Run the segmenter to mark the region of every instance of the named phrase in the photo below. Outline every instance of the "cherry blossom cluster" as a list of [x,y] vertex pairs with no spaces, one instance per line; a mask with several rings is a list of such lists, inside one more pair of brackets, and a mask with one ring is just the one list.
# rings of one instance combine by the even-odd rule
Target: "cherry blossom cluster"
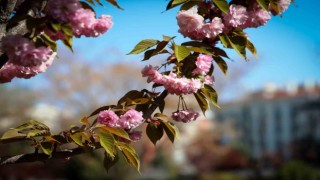
[[[133,109],[130,109],[124,114],[119,117],[114,111],[110,110],[101,111],[98,116],[98,122],[101,124],[103,124],[110,127],[117,127],[129,130],[129,129],[133,129],[140,125],[143,121],[143,113],[141,112],[139,112]],[[135,137],[138,135],[132,135]]]
[[180,27],[179,32],[186,37],[188,37],[195,40],[202,40],[205,38],[214,38],[219,34],[223,32],[224,25],[222,22],[221,18],[217,17],[216,17],[209,23],[204,23],[204,18],[196,12],[198,12],[198,10],[194,7],[190,9],[185,11],[185,10],[180,11],[177,16],[177,19],[179,27]]
[[[69,1],[61,0],[49,0],[47,4],[46,9],[47,14],[51,16],[54,19],[60,22],[70,24],[72,27],[73,35],[79,37],[83,35],[87,37],[95,37],[99,36],[107,31],[111,28],[113,24],[111,20],[111,16],[107,15],[102,15],[100,18],[96,19],[95,14],[92,10],[83,8],[79,0],[67,0]],[[63,39],[63,36],[58,35],[53,32],[50,32],[47,34],[51,34],[53,39]],[[50,30],[46,30],[47,32]]]
[[[143,76],[144,77],[148,77],[147,81],[149,82],[153,82],[160,85],[163,85],[164,87],[168,92],[168,93],[177,95],[188,94],[196,93],[199,89],[203,87],[204,84],[212,84],[214,80],[213,79],[212,77],[208,76],[205,77],[203,81],[198,78],[191,78],[191,79],[184,77],[178,77],[177,73],[171,72],[167,75],[158,72],[158,68],[150,65],[147,65],[141,72]],[[199,68],[201,69],[205,69],[205,72],[207,67],[205,66]]]
[[[292,0],[277,0],[277,2],[280,12],[279,11],[280,14],[287,10]],[[269,7],[270,10],[273,8]]]
[[194,121],[199,117],[199,113],[195,111],[192,109],[187,109],[185,110],[180,110],[176,112],[173,113],[171,117],[172,117],[172,119],[178,122],[188,123],[189,122]]
[[46,71],[47,67],[51,65],[57,53],[54,52],[48,47],[43,46],[37,47],[30,40],[19,35],[11,35],[3,38],[1,44],[1,50],[6,53],[9,60],[6,63],[0,70],[0,83],[4,83],[9,82],[15,77],[22,78],[29,78]]
[[[194,40],[204,40],[205,38],[212,39],[216,38],[219,34],[224,33],[228,33],[233,28],[238,27],[243,29],[247,28],[258,27],[266,24],[271,18],[270,12],[263,9],[261,7],[255,0],[252,0],[249,7],[244,6],[235,4],[231,4],[229,8],[229,12],[226,14],[222,13],[222,16],[218,17],[213,17],[210,22],[206,22],[203,16],[199,15],[197,8],[193,7],[188,10],[183,10],[178,13],[177,18],[178,23],[179,27],[179,31],[184,37],[188,37]],[[280,14],[286,10],[290,4],[291,0],[278,0],[278,5],[280,10]],[[270,11],[274,10],[270,7]]]
[[200,74],[204,75],[208,73],[211,67],[213,58],[211,56],[207,55],[200,55],[197,57],[196,64],[197,68],[193,70],[193,74]]

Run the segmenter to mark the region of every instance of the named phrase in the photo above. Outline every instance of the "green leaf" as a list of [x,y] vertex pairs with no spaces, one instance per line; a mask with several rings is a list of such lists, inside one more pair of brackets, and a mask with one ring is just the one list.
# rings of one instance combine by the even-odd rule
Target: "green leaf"
[[40,36],[41,38],[47,46],[49,46],[53,51],[57,51],[57,45],[56,41],[52,40],[47,34],[41,34]]
[[82,142],[82,132],[77,132],[73,134],[70,134],[71,139],[78,145],[80,146],[84,146]]
[[223,34],[221,34],[220,33],[219,38],[221,42],[225,48],[230,48],[231,46],[230,41],[227,35]]
[[39,136],[43,136],[50,135],[50,131],[46,130],[34,129],[35,130],[30,130],[27,134],[27,138],[35,137]]
[[189,1],[185,3],[180,7],[180,11],[183,10],[188,10],[198,4],[201,0],[192,0],[190,1]]
[[126,159],[128,163],[132,165],[139,173],[140,171],[140,161],[136,153],[132,153],[132,152],[126,149],[123,149],[122,152]]
[[220,109],[220,106],[218,104],[218,95],[216,91],[210,86],[205,84],[204,86],[205,87],[201,89],[202,93],[203,91],[204,93],[207,97],[209,100],[210,98],[211,103],[215,106]]
[[176,36],[171,37],[169,36],[163,35],[163,41],[167,41],[168,42],[176,37]]
[[129,151],[133,154],[136,154],[136,152],[133,146],[129,144],[123,142],[119,142],[118,140],[117,145],[117,146],[121,152],[124,148],[125,149]]
[[201,91],[196,92],[198,93],[194,93],[194,95],[199,105],[199,106],[201,109],[204,115],[205,115],[206,110],[209,108],[209,105],[206,98],[202,93]]
[[138,98],[131,100],[130,105],[145,104],[149,103],[150,105],[151,99],[149,98]]
[[213,58],[218,65],[222,72],[226,75],[227,75],[228,66],[226,62],[219,56],[213,56]]
[[204,47],[188,47],[189,50],[195,52],[201,53],[209,55],[214,55]]
[[143,40],[138,43],[131,52],[127,53],[130,54],[138,54],[158,44],[159,42],[158,40],[150,39],[145,39],[147,40]]
[[105,126],[101,127],[99,127],[113,134],[128,140],[131,140],[128,134],[124,129],[120,128]]
[[228,14],[229,9],[229,5],[227,1],[225,0],[212,0],[217,6],[220,10],[226,14]]
[[73,42],[72,36],[69,36],[65,35],[65,39],[63,40],[62,41],[65,46],[70,50],[73,52],[72,44]]
[[173,144],[175,139],[179,139],[179,130],[176,126],[176,125],[169,121],[161,121],[161,124],[163,124],[163,128],[165,131],[168,137]]
[[0,139],[0,144],[10,143],[13,142],[26,140],[26,135],[24,135],[17,132],[19,131],[13,130],[12,129],[4,133]]
[[140,167],[140,163],[139,158],[135,150],[131,145],[121,142],[117,142],[117,146],[121,152],[122,152],[126,159],[128,163],[134,166],[137,170],[139,173]]
[[123,103],[130,103],[131,99],[133,99],[142,98],[144,94],[143,92],[136,90],[132,90],[128,92],[121,98],[120,99],[118,102],[118,105],[121,105]]
[[71,25],[67,24],[62,24],[61,27],[62,32],[66,35],[69,36],[73,36],[73,33]]
[[228,38],[231,45],[233,49],[235,49],[236,52],[245,59],[247,59],[246,56],[246,52],[247,38],[242,36],[228,36],[230,37],[226,37]]
[[49,127],[42,123],[34,120],[30,120],[30,121],[15,128],[11,128],[11,129],[19,131],[27,131],[31,129],[47,130],[50,130]]
[[151,123],[149,123],[146,129],[146,133],[149,138],[154,145],[156,145],[156,142],[160,140],[162,138],[163,134],[163,128],[161,124],[159,125],[155,125]]
[[119,9],[124,10],[122,7],[120,7],[116,0],[105,0],[110,3]]
[[272,8],[276,13],[275,15],[279,14],[280,12],[280,8],[277,1],[271,0],[270,3],[270,4]]
[[55,32],[56,30],[56,32],[61,30],[61,24],[60,23],[55,21],[51,21],[50,24],[50,25]]
[[100,128],[99,127],[99,131],[97,131],[97,134],[99,138],[99,141],[101,145],[105,150],[108,155],[112,158],[116,157],[115,156],[114,152],[115,150],[115,140],[112,134],[108,132],[107,131]]
[[159,52],[165,48],[165,46],[170,42],[168,41],[162,41],[159,43],[158,44],[156,48],[156,53]]
[[178,5],[188,1],[190,0],[173,0],[172,5]]
[[255,47],[252,42],[251,43],[248,39],[247,42],[246,46],[249,51],[257,58],[257,51]]
[[174,44],[174,52],[178,62],[182,61],[184,59],[190,55],[190,51],[187,47],[183,46],[181,46]]
[[204,43],[197,41],[187,41],[189,42],[185,42],[180,45],[186,46],[201,47],[210,47],[210,46]]
[[156,49],[152,49],[145,51],[144,56],[143,62],[144,61],[149,59],[156,54]]
[[103,162],[105,170],[106,168],[107,173],[111,167],[115,165],[118,161],[119,160],[119,156],[117,154],[114,158],[110,157],[107,153],[105,153],[104,158],[104,162]]
[[230,59],[225,51],[219,48],[215,47],[211,47],[212,50],[214,55],[216,56],[220,56]]
[[52,154],[53,148],[53,144],[50,142],[41,142],[40,145],[41,149],[46,155],[50,156]]
[[268,11],[268,5],[269,5],[267,0],[257,0],[258,4],[265,10]]
[[154,119],[155,118],[159,120],[168,121],[169,119],[167,116],[167,115],[159,113],[155,113],[154,115]]
[[163,113],[165,106],[165,102],[163,99],[159,104],[159,106],[158,106],[161,113]]

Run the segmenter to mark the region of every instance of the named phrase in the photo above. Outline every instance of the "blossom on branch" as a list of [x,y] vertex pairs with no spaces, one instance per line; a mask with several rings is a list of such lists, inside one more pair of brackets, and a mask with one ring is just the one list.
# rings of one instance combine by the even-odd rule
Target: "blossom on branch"
[[2,51],[6,53],[8,57],[8,60],[4,66],[0,70],[0,83],[4,83],[9,82],[15,77],[27,79],[36,75],[39,73],[45,72],[47,68],[51,65],[56,55],[56,53],[52,51],[49,47],[45,47],[43,46],[37,47],[29,40],[19,35],[13,35],[11,36],[7,36],[2,39],[1,47]]
[[193,74],[200,74],[204,75],[208,73],[211,67],[213,58],[209,55],[200,55],[197,57],[196,64],[197,68],[193,70]]
[[247,21],[248,17],[248,13],[246,7],[239,5],[231,4],[233,5],[230,5],[228,14],[223,14],[223,18],[225,22],[225,25],[233,27],[238,27],[242,25]]
[[71,0],[67,1],[61,0],[49,0],[47,6],[46,10],[49,15],[54,19],[59,21],[63,23],[69,23],[72,27],[73,34],[77,37],[79,37],[83,35],[87,37],[95,37],[99,36],[109,30],[113,25],[111,16],[107,15],[102,15],[100,18],[96,19],[95,14],[92,10],[83,8],[79,0]]
[[203,35],[200,33],[200,29],[201,29],[203,24],[204,18],[197,13],[197,9],[194,7],[190,9],[185,11],[185,10],[180,11],[176,17],[178,22],[179,28],[180,26],[179,32],[186,37],[188,37],[195,40],[201,40],[203,39]]
[[119,126],[118,123],[119,118],[117,114],[113,113],[115,112],[111,110],[103,110],[105,111],[101,111],[98,116],[98,122],[101,124],[112,127],[117,127]]
[[122,128],[127,129],[131,129],[135,128],[140,125],[143,121],[143,113],[141,112],[139,112],[133,109],[129,110],[124,114],[120,116],[119,122],[119,126]]
[[200,79],[191,78],[191,79],[184,77],[177,77],[177,73],[171,72],[167,75],[162,74],[157,71],[157,68],[150,66],[152,65],[147,65],[142,71],[143,78],[144,77],[148,77],[148,82],[153,82],[157,84],[163,85],[166,90],[171,94],[179,95],[184,94],[189,94],[196,93],[203,85],[203,84],[200,80]]
[[178,122],[182,122],[187,123],[193,121],[194,121],[199,117],[199,113],[195,111],[192,109],[187,109],[185,110],[180,110],[176,112],[175,111],[172,115],[172,119]]
[[117,127],[125,129],[131,129],[135,128],[140,125],[143,121],[143,113],[141,112],[139,112],[133,109],[130,109],[124,114],[119,117],[114,111],[110,110],[105,110],[100,112],[98,116],[98,122],[101,124],[111,127]]

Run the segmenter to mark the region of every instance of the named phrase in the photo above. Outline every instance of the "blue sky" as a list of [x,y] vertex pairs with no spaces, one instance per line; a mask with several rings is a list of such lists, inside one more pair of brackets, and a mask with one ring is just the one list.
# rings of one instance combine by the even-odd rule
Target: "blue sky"
[[[274,82],[280,85],[293,81],[300,83],[307,80],[316,81],[320,81],[320,27],[318,19],[320,2],[316,0],[310,0],[307,2],[300,0],[296,0],[296,6],[291,5],[289,9],[283,15],[283,17],[273,17],[266,26],[256,29],[249,29],[245,31],[249,33],[250,38],[258,50],[259,58],[249,62],[245,62],[234,53],[231,53],[231,58],[236,60],[228,63],[233,67],[235,63],[253,63],[254,68],[249,71],[240,83],[247,84],[248,89],[255,89],[259,88],[268,82]],[[110,55],[108,58],[108,52],[113,49],[118,49],[118,54],[124,55],[130,51],[136,43],[143,39],[153,38],[160,39],[162,35],[177,36],[176,42],[180,42],[187,41],[177,32],[178,28],[175,18],[178,8],[169,11],[163,12],[168,1],[162,0],[118,0],[119,4],[126,10],[122,11],[108,5],[104,8],[99,8],[97,13],[106,13],[113,16],[114,26],[108,33],[99,38],[83,38],[75,42],[80,54],[88,59],[96,59],[102,57],[113,62],[113,59],[120,59]],[[134,61],[140,60],[141,56],[125,56],[125,58]]]
[[[234,61],[228,61],[231,72],[234,65],[240,64],[243,66],[254,66],[249,71],[242,79],[240,83],[250,90],[261,88],[266,82],[274,82],[281,85],[291,81],[299,83],[309,80],[320,82],[320,25],[318,22],[320,1],[316,0],[309,0],[308,2],[300,0],[296,0],[296,6],[291,5],[288,11],[284,12],[283,17],[273,17],[266,26],[256,29],[247,29],[250,39],[255,45],[258,51],[259,59],[246,62],[233,52],[230,55]],[[112,29],[104,35],[98,38],[83,38],[74,40],[75,50],[74,57],[82,57],[99,65],[99,61],[115,63],[127,62],[138,64],[141,59],[141,55],[126,55],[141,39],[161,39],[162,35],[177,36],[175,40],[179,43],[187,40],[177,32],[178,28],[175,17],[178,10],[177,8],[164,12],[166,5],[169,1],[161,0],[118,0],[118,3],[126,10],[122,11],[106,3],[106,7],[97,7],[97,11],[99,15],[103,13],[110,14],[113,18],[114,25]],[[33,79],[37,81],[37,77]],[[62,55],[59,56],[63,59]]]

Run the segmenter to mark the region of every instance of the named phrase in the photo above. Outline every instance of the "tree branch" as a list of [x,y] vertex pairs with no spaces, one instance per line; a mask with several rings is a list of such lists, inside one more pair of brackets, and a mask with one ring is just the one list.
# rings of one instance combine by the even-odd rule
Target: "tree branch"
[[[38,161],[45,162],[46,160],[53,159],[62,159],[81,154],[88,152],[89,151],[79,147],[79,148],[70,149],[61,151],[55,151],[52,153],[52,157],[49,156],[43,153],[35,153],[23,154],[12,156],[0,157],[0,165],[16,164],[21,163],[33,162]],[[144,113],[143,117],[146,119],[150,117],[154,111],[158,108],[161,103],[165,99],[168,94],[168,93],[165,89],[155,100],[155,101],[148,110]],[[101,148],[100,144],[99,146],[92,150],[100,149]]]
[[55,152],[52,157],[49,156],[43,153],[36,153],[22,154],[13,156],[1,157],[0,160],[0,165],[16,164],[21,163],[34,162],[38,161],[45,162],[46,160],[53,159],[61,159],[66,158],[77,155],[87,152],[87,151],[81,148],[73,148],[75,149],[71,149],[62,151]]

